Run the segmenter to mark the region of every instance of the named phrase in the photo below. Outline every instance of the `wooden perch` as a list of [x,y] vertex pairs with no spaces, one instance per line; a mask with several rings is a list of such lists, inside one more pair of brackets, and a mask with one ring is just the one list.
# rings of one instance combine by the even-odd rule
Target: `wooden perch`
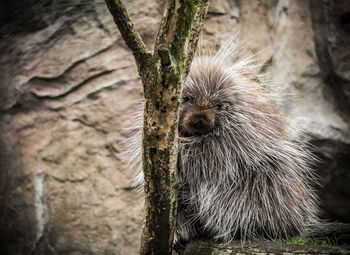
[[141,242],[140,254],[171,254],[177,207],[177,194],[175,185],[177,180],[177,173],[176,168],[178,148],[178,133],[177,129],[179,100],[183,82],[186,78],[192,61],[202,26],[207,13],[209,0],[168,0],[165,6],[153,53],[149,52],[128,16],[126,9],[121,0],[105,0],[108,8],[124,40],[134,55],[143,86],[145,100],[143,130],[143,168],[145,183],[145,216]]

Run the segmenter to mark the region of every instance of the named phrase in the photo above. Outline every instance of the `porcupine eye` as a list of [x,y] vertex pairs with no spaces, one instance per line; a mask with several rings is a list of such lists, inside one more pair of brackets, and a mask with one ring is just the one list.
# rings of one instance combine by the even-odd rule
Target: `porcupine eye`
[[185,103],[191,101],[191,98],[188,96],[183,96],[181,100],[184,104]]
[[223,104],[221,103],[219,103],[215,105],[215,107],[217,110],[221,110],[223,108]]
[[215,109],[218,110],[223,110],[228,108],[230,104],[230,102],[225,102],[227,101],[223,102],[222,102],[215,104]]

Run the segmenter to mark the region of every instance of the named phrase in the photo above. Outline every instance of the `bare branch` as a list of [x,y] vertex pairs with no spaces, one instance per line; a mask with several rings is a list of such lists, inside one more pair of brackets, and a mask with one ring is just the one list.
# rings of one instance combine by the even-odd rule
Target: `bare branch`
[[143,68],[150,59],[152,55],[150,51],[148,50],[139,34],[136,30],[132,22],[129,17],[126,9],[124,5],[121,0],[105,0],[107,6],[126,44],[131,49],[137,64],[139,70],[141,75]]

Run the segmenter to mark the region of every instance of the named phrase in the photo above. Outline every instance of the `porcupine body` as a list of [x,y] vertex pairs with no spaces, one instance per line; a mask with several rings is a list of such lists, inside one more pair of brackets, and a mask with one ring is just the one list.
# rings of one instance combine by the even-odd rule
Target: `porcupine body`
[[[317,199],[312,187],[315,181],[309,164],[314,160],[303,143],[291,137],[291,132],[294,128],[275,107],[271,99],[272,94],[257,81],[249,76],[253,65],[249,57],[233,62],[238,47],[233,43],[226,43],[216,54],[202,55],[194,58],[188,77],[183,87],[179,118],[179,156],[178,161],[179,183],[179,202],[175,242],[189,240],[197,236],[207,236],[226,243],[236,238],[246,239],[265,238],[284,238],[307,233],[310,227],[318,223]],[[135,184],[142,188],[143,184],[143,176],[141,166],[141,146],[134,145],[141,142],[141,128],[127,143],[131,148],[129,152],[131,162],[138,172],[135,178]]]

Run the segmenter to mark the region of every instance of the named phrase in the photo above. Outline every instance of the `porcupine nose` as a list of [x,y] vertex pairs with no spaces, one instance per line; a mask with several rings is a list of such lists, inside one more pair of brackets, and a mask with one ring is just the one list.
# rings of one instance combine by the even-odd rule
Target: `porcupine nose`
[[187,120],[186,127],[190,133],[195,134],[204,134],[208,133],[213,129],[214,125],[214,121],[215,119],[212,110],[208,109],[204,110],[190,113]]

